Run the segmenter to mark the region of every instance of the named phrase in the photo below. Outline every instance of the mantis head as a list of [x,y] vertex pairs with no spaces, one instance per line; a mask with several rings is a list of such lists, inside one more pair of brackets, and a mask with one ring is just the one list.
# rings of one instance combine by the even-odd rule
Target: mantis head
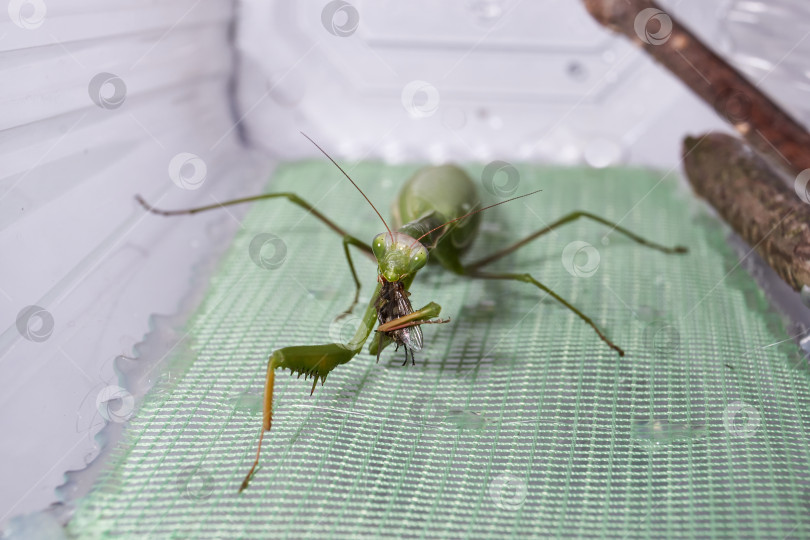
[[378,262],[379,274],[387,281],[391,282],[398,281],[424,267],[428,259],[428,252],[425,246],[407,234],[396,232],[383,232],[374,237],[372,244],[372,250]]

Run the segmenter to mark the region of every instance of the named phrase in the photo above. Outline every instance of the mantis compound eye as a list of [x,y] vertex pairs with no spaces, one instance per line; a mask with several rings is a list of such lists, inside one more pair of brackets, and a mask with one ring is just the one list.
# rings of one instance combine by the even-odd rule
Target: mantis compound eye
[[381,233],[374,237],[372,244],[372,249],[373,253],[378,260],[381,260],[385,253],[386,249],[386,241],[387,233]]
[[411,257],[409,266],[411,272],[416,271],[424,267],[428,259],[428,252],[423,246],[419,246],[419,247],[414,253]]

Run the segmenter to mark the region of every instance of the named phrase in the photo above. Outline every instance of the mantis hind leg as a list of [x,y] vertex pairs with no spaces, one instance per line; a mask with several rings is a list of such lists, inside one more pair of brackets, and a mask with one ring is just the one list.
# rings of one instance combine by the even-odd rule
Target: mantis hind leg
[[606,344],[617,352],[620,356],[624,356],[625,352],[608,338],[596,324],[592,320],[579,310],[548,287],[537,280],[528,273],[488,273],[471,270],[467,275],[474,278],[498,280],[509,280],[530,283],[551,296],[567,308],[573,312],[593,329],[597,334]]
[[615,223],[588,212],[582,211],[575,211],[519,241],[482,259],[475,261],[466,267],[468,271],[474,271],[499,259],[517,250],[535,239],[564,225],[575,221],[580,218],[586,218],[598,222],[627,237],[639,244],[668,254],[684,254],[688,252],[688,248],[681,246],[667,247],[646,239]]

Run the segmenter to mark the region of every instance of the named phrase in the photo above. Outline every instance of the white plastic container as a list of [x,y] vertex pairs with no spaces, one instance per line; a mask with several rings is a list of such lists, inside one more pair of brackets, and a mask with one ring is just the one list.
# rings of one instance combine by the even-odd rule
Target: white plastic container
[[[133,197],[137,193],[165,207],[193,206],[260,191],[277,162],[315,155],[317,151],[297,132],[305,131],[337,158],[399,161],[503,160],[589,164],[596,167],[624,164],[650,165],[679,174],[680,139],[686,134],[726,128],[707,106],[630,44],[594,23],[579,3],[570,0],[418,2],[216,0],[122,1],[11,0],[0,24],[0,280],[0,429],[0,528],[13,516],[41,510],[54,502],[65,471],[85,468],[100,452],[95,436],[107,420],[99,414],[99,402],[137,398],[150,384],[117,394],[116,358],[128,357],[149,327],[151,314],[180,314],[194,305],[193,272],[215,259],[239,224],[228,215],[202,216],[194,221],[148,219]],[[713,46],[726,53],[787,103],[805,106],[793,112],[808,119],[806,57],[787,47],[801,38],[802,25],[782,23],[810,18],[800,1],[774,3],[775,16],[763,15],[756,2],[671,1],[662,3]]]

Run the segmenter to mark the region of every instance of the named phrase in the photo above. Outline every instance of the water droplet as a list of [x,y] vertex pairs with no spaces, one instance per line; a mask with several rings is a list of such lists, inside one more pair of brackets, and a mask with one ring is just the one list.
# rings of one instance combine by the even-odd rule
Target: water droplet
[[622,147],[614,141],[602,137],[589,140],[585,148],[584,157],[588,164],[596,168],[603,168],[617,163],[621,160],[622,154]]
[[695,439],[708,435],[708,429],[704,423],[695,425],[674,423],[665,418],[634,419],[631,430],[631,438],[644,447],[651,450],[662,447],[675,442]]
[[445,422],[463,430],[473,430],[482,429],[489,421],[485,416],[478,412],[452,408],[447,411]]
[[323,301],[331,301],[338,296],[339,292],[337,288],[320,288],[318,289],[308,289],[308,298],[312,300]]
[[238,411],[246,411],[252,413],[261,413],[263,409],[263,395],[245,392],[240,394],[235,395],[231,400],[233,408]]

